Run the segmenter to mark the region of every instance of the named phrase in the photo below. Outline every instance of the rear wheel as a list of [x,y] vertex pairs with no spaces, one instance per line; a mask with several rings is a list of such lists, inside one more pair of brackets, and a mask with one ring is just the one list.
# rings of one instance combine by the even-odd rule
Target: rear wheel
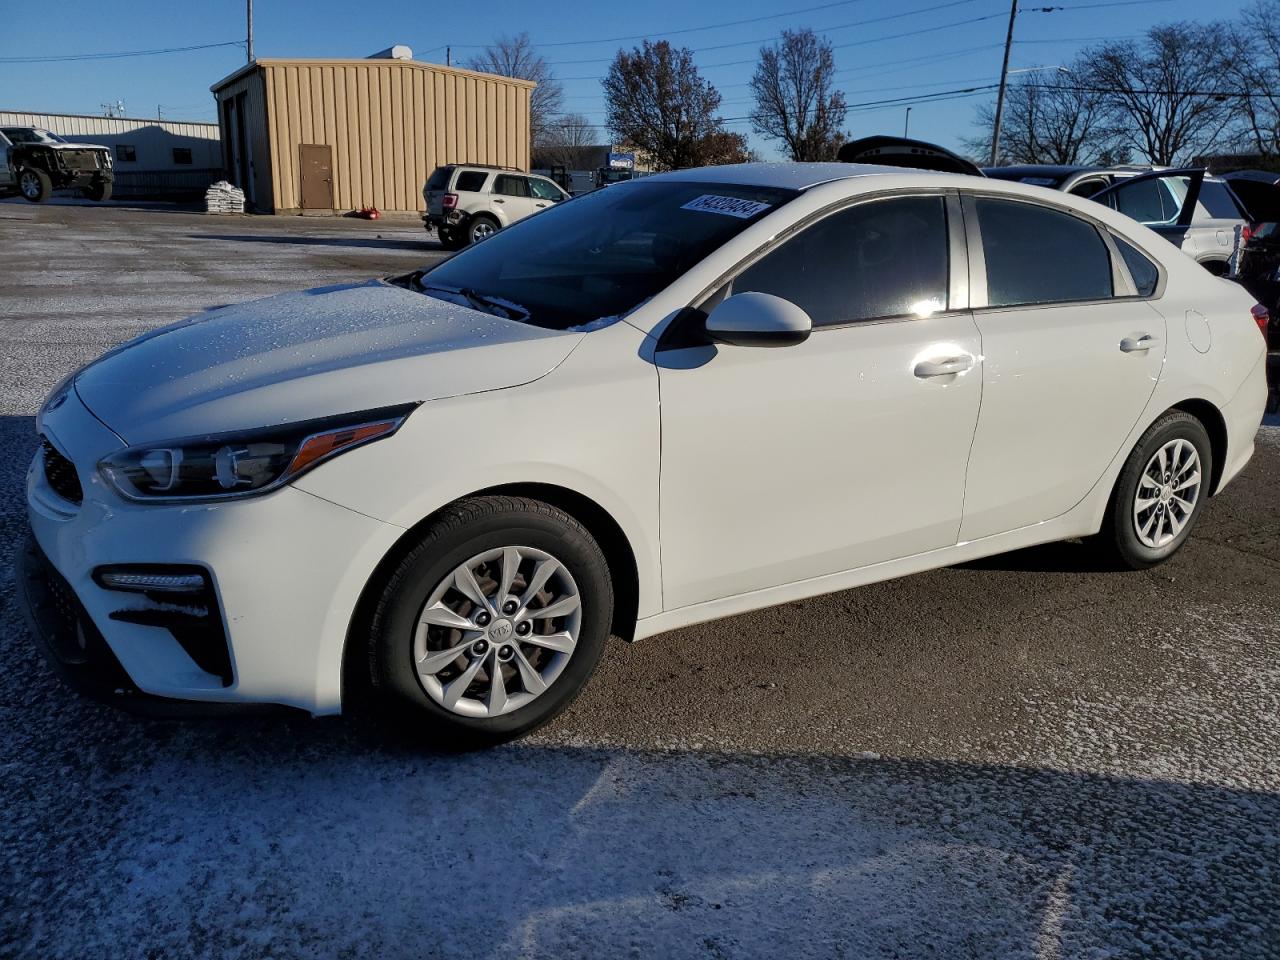
[[19,172],[18,183],[20,192],[24,198],[33,203],[43,202],[52,193],[52,182],[48,174],[37,168],[24,168]]
[[465,244],[465,238],[458,236],[454,231],[441,228],[438,231],[438,238],[441,245],[445,250],[455,251],[461,249]]
[[1175,410],[1165,414],[1148,429],[1130,455],[1116,483],[1100,542],[1117,560],[1134,569],[1145,569],[1166,560],[1185,543],[1207,499],[1212,471],[1212,446],[1202,423],[1186,412]]
[[454,748],[487,746],[520,736],[551,720],[573,700],[596,668],[612,620],[613,592],[604,555],[587,530],[569,515],[547,504],[523,498],[497,496],[468,499],[450,507],[432,524],[390,577],[372,618],[369,654],[373,687],[390,695],[384,702],[413,731],[436,745]]

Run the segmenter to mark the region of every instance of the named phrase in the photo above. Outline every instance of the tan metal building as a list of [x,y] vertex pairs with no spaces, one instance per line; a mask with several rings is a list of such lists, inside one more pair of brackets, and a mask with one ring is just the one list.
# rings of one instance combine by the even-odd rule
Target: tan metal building
[[399,58],[398,52],[388,59],[259,59],[211,86],[218,104],[224,167],[258,212],[342,212],[373,206],[386,213],[423,211],[422,185],[436,165],[451,162],[485,163],[528,170],[530,159],[529,107],[532,82]]

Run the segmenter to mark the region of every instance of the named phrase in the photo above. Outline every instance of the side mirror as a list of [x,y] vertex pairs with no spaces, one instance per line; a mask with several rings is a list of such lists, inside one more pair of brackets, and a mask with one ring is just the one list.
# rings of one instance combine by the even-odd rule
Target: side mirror
[[804,310],[787,300],[770,294],[755,292],[746,292],[728,297],[712,310],[706,321],[705,328],[708,336],[714,341],[741,346],[779,347],[799,344],[807,339],[812,329],[812,320]]

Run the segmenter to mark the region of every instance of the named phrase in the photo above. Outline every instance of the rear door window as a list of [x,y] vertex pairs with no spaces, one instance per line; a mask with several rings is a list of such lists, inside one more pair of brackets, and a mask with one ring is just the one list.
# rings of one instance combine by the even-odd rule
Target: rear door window
[[947,223],[944,198],[935,196],[894,198],[863,203],[833,214],[808,227],[739,274],[725,293],[765,292],[785,299],[805,309],[816,327],[898,316],[922,316],[946,309],[949,266]]
[[979,197],[975,202],[986,267],[989,305],[993,307],[1093,300],[1113,297],[1113,287],[1110,251],[1093,224],[1061,211],[1026,202]]
[[528,181],[524,177],[506,174],[500,174],[495,177],[495,181],[492,190],[493,194],[516,197],[529,197]]
[[458,175],[454,191],[463,192],[481,192],[490,174],[480,171],[463,171]]
[[1209,217],[1216,219],[1227,219],[1234,220],[1245,219],[1245,216],[1232,193],[1225,183],[1206,179],[1202,184],[1198,200],[1199,204]]

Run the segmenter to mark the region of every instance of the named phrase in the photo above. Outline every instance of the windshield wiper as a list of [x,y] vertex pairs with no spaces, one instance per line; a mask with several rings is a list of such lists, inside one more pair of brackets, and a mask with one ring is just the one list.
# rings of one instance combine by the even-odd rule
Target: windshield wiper
[[527,319],[530,315],[528,311],[511,303],[481,294],[468,287],[459,288],[425,282],[420,275],[416,280],[417,285],[422,291],[435,290],[460,296],[473,308],[508,319]]

